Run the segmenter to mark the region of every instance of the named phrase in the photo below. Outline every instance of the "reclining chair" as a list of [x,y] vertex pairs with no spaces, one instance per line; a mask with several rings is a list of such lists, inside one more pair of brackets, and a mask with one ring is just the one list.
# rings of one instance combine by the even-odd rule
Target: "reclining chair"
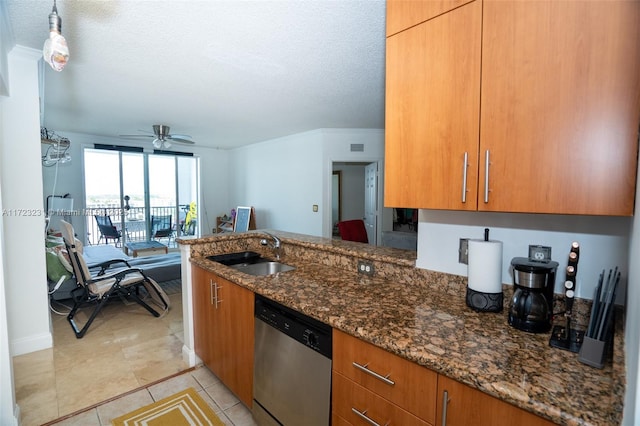
[[[82,338],[100,311],[112,297],[129,297],[142,306],[154,316],[159,317],[167,312],[170,307],[169,298],[159,285],[145,274],[141,268],[131,268],[127,260],[119,259],[110,260],[99,265],[100,271],[92,276],[83,257],[82,248],[82,243],[76,239],[72,225],[65,221],[61,220],[63,238],[70,258],[70,262],[78,285],[71,293],[74,304],[67,317],[77,338]],[[95,304],[95,308],[82,328],[79,328],[74,319],[75,315],[80,308],[89,304]],[[125,264],[124,268],[109,269],[113,265],[118,263]],[[149,297],[141,297],[140,292],[142,286],[145,290]],[[149,301],[159,308],[160,312],[151,307],[145,300]]]

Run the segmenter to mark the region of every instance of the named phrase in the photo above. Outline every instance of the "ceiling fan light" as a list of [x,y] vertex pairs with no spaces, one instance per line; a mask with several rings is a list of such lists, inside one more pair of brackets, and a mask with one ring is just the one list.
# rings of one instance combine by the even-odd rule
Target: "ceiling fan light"
[[153,143],[154,148],[159,149],[161,149],[163,145],[163,141],[157,138],[155,139],[154,139],[152,143]]
[[163,142],[163,147],[164,149],[168,149],[171,148],[172,144],[171,145],[170,141],[165,139]]

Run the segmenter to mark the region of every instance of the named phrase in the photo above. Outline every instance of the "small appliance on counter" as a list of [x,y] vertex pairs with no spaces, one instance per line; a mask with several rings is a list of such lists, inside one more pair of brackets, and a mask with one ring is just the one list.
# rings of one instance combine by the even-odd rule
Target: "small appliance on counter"
[[472,239],[468,241],[468,284],[466,294],[466,304],[475,311],[482,312],[502,312],[503,308],[502,273],[502,241],[489,240],[489,229],[485,227],[484,234],[484,240],[474,240]]
[[553,313],[553,298],[555,285],[556,271],[559,263],[551,260],[539,261],[521,257],[512,258],[514,293],[511,302],[508,319],[509,324],[517,329],[534,333],[545,333],[551,329]]
[[573,304],[576,293],[577,285],[577,276],[580,247],[579,243],[575,241],[571,245],[567,265],[565,269],[564,294],[564,304],[565,308],[563,321],[561,321],[553,327],[549,344],[553,347],[574,352],[579,352],[584,338],[584,330],[575,329],[576,323],[573,312]]

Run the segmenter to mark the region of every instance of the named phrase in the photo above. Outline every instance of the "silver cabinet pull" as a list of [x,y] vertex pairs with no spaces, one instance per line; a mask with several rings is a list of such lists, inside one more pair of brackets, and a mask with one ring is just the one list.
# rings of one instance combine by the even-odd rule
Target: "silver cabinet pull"
[[463,174],[462,196],[462,203],[466,203],[467,181],[468,158],[468,152],[464,153]]
[[222,302],[222,300],[219,300],[218,295],[218,290],[222,288],[221,286],[218,286],[218,284],[214,282],[215,300],[215,306],[216,310],[218,308],[218,304]]
[[446,426],[447,422],[446,417],[447,419],[447,409],[449,400],[448,395],[448,391],[445,390],[443,393],[443,402],[442,417],[442,421],[441,426]]
[[389,379],[389,375],[385,376],[383,376],[373,371],[368,368],[368,363],[363,366],[355,362],[352,362],[353,366],[370,375],[382,381],[387,384],[392,386],[395,385],[395,382]]
[[485,179],[484,198],[484,202],[487,203],[489,202],[489,176],[490,158],[490,154],[489,150],[486,150],[485,155]]
[[[369,423],[370,425],[375,426],[380,426],[380,424],[376,422],[372,419],[366,415],[367,410],[361,412],[355,408],[352,407],[352,412],[357,415],[362,419]],[[390,423],[388,422],[384,424],[386,426]]]

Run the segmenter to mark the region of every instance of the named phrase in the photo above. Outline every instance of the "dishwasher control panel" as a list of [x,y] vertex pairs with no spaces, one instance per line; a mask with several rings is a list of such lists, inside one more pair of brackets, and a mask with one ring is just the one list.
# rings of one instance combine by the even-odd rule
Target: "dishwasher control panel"
[[299,342],[329,358],[332,356],[332,331],[330,326],[310,317],[257,294],[255,300],[255,317],[280,331]]

